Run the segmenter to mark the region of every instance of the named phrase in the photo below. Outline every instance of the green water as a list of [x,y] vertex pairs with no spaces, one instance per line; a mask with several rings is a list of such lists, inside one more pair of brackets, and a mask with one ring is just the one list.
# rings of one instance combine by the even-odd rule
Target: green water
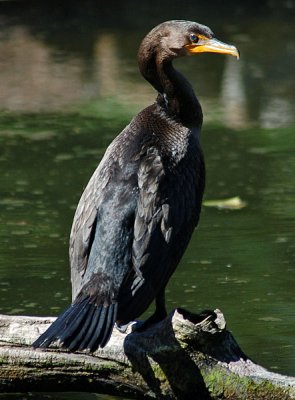
[[[247,206],[238,210],[224,210],[203,206],[201,222],[179,267],[168,286],[167,301],[169,309],[180,306],[196,312],[209,308],[220,308],[225,315],[228,325],[246,354],[267,368],[284,374],[295,375],[295,164],[294,25],[291,18],[294,8],[267,8],[265,15],[259,8],[255,17],[241,6],[241,11],[233,7],[234,24],[227,13],[222,22],[206,8],[188,18],[202,21],[217,29],[219,38],[236,44],[242,52],[241,61],[218,55],[206,55],[177,61],[177,65],[191,80],[199,95],[205,114],[202,140],[207,166],[206,201],[239,196]],[[68,256],[68,238],[74,211],[82,191],[109,143],[139,109],[153,101],[154,93],[140,77],[136,65],[137,46],[144,32],[160,20],[150,11],[140,26],[130,21],[125,14],[121,25],[110,17],[103,22],[101,15],[96,26],[90,14],[76,15],[65,15],[57,6],[54,23],[45,12],[33,6],[24,13],[15,6],[2,10],[4,23],[0,30],[0,172],[0,313],[35,315],[56,315],[70,302],[70,290]],[[188,17],[176,14],[177,4],[162,19]],[[63,399],[67,396],[47,394],[51,399]],[[278,20],[285,20],[277,35]],[[92,395],[83,395],[81,399],[93,399]]]

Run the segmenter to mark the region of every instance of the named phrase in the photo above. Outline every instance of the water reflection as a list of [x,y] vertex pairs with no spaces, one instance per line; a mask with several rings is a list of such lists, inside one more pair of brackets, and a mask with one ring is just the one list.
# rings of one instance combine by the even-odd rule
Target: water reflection
[[[28,26],[11,24],[8,29],[3,28],[0,43],[0,74],[1,78],[0,109],[31,112],[42,111],[56,111],[85,106],[95,100],[110,98],[138,109],[146,104],[153,97],[153,91],[139,75],[137,70],[136,55],[139,42],[144,32],[138,31],[135,35],[125,30],[123,43],[121,32],[106,30],[93,32],[91,37],[92,47],[86,54],[77,42],[75,52],[71,51],[71,37],[63,37],[63,46],[46,42],[41,35],[34,35]],[[287,23],[281,33],[284,44],[274,34],[269,47],[269,36],[276,21],[269,19],[257,25],[249,25],[240,32],[236,26],[229,32],[218,33],[221,38],[235,43],[242,50],[240,63],[228,57],[204,56],[187,64],[182,60],[180,68],[189,68],[190,79],[196,88],[205,106],[206,118],[212,120],[217,118],[231,128],[244,128],[254,124],[267,128],[286,126],[294,123],[294,76],[293,71],[295,66],[293,37],[295,26]],[[198,79],[201,75],[208,79]]]
[[1,56],[0,63],[1,79],[0,108],[5,110],[35,112],[39,110],[47,111],[58,110],[70,104],[75,104],[88,94],[87,89],[82,78],[83,66],[82,60],[78,58],[69,57],[65,59],[62,57],[59,61],[52,52],[50,48],[44,45],[43,41],[33,37],[25,27],[16,26],[10,29],[8,33],[0,42],[0,52]]
[[228,57],[225,62],[225,67],[221,84],[221,92],[220,99],[222,107],[223,115],[222,121],[224,125],[236,129],[244,128],[249,126],[249,120],[247,116],[245,91],[244,90],[242,78],[243,61],[238,62]]

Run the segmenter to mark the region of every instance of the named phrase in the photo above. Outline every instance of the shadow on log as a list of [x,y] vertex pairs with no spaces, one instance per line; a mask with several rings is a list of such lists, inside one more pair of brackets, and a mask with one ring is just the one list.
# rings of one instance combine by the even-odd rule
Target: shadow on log
[[197,315],[177,308],[167,318],[144,332],[132,332],[132,325],[126,335],[115,329],[108,345],[92,354],[85,352],[70,353],[56,347],[45,350],[35,350],[29,345],[52,323],[55,318],[46,318],[19,316],[0,316],[0,393],[49,391],[75,391],[105,393],[134,398],[181,399],[215,399],[280,400],[295,399],[295,378],[272,373],[252,361],[243,353],[231,333],[226,330],[224,316],[219,310],[207,311]]

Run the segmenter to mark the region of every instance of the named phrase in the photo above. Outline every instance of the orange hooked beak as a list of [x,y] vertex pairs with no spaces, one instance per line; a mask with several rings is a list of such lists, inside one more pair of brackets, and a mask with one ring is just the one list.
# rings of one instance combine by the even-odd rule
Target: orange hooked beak
[[208,38],[202,35],[198,36],[198,41],[195,43],[191,43],[185,46],[189,54],[195,54],[205,52],[211,52],[215,53],[228,54],[237,57],[238,60],[240,55],[240,54],[238,50],[235,46],[224,43],[214,38]]

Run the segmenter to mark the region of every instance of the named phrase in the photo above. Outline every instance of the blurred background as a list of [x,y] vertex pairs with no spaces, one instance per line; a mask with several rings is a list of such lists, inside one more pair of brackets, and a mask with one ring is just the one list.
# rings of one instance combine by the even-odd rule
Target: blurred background
[[[237,45],[241,53],[240,61],[230,56],[207,54],[177,60],[174,65],[189,78],[202,104],[204,115],[202,139],[207,168],[207,187],[200,225],[167,290],[168,309],[182,306],[195,313],[208,308],[221,308],[230,329],[247,355],[268,369],[295,376],[295,191],[294,187],[295,167],[295,0],[231,1],[132,1],[74,1],[0,1],[0,314],[57,315],[71,301],[68,258],[68,238],[75,209],[81,193],[108,145],[138,111],[154,101],[155,92],[139,74],[136,57],[139,44],[144,35],[158,23],[171,19],[188,19],[208,25],[220,40]],[[112,399],[108,396],[45,394],[37,398],[66,399]],[[235,205],[225,207],[223,200],[237,196],[242,200]]]

